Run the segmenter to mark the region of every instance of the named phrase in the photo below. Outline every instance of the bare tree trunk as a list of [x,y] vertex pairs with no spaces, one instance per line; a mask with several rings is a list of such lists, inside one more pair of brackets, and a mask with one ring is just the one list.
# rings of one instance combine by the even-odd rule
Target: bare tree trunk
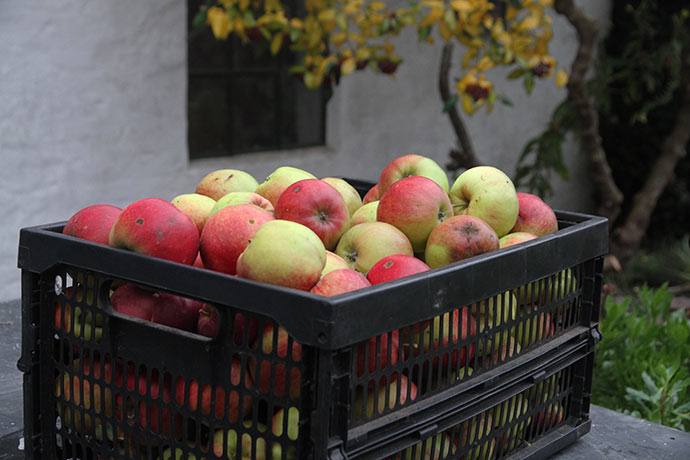
[[555,0],[554,7],[559,14],[564,15],[577,31],[579,43],[577,53],[573,61],[567,88],[568,92],[568,99],[577,114],[580,130],[583,150],[588,156],[590,167],[591,176],[597,191],[599,200],[598,214],[609,219],[609,226],[613,225],[620,212],[624,197],[614,180],[598,131],[598,113],[594,105],[593,100],[586,87],[585,77],[591,63],[598,33],[596,22],[575,5],[573,0]]
[[690,46],[685,46],[682,52],[679,89],[680,97],[680,107],[672,130],[663,143],[660,154],[647,177],[645,184],[634,196],[632,207],[624,223],[614,231],[612,242],[613,249],[619,254],[625,258],[633,254],[639,248],[650,222],[651,215],[662,192],[673,178],[676,165],[687,153],[686,147],[690,137]]
[[[467,169],[482,164],[476,156],[471,140],[464,124],[457,109],[457,104],[452,107],[449,107],[447,111],[452,126],[457,138],[457,148],[450,150],[449,155],[451,159],[446,165],[446,168],[450,170]],[[451,60],[453,49],[452,43],[448,42],[443,46],[439,77],[439,89],[444,107],[452,97],[449,86],[449,71],[451,64]]]

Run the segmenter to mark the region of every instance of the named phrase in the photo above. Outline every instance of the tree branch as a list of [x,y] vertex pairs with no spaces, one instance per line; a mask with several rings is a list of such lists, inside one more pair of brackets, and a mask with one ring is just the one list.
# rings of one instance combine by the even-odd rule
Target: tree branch
[[577,114],[581,134],[582,148],[588,157],[592,179],[598,193],[599,201],[598,214],[609,219],[609,226],[613,225],[620,212],[624,197],[614,180],[598,131],[598,113],[594,105],[593,100],[586,87],[585,77],[591,63],[598,33],[596,22],[575,5],[573,0],[555,0],[554,7],[556,11],[567,18],[578,34],[578,49],[572,64],[571,72],[567,86],[568,94],[568,99]]
[[623,225],[616,229],[612,243],[617,252],[624,257],[632,255],[639,247],[649,225],[651,216],[660,196],[673,177],[673,172],[677,164],[687,153],[686,145],[690,139],[690,45],[685,45],[682,52],[679,90],[680,104],[673,128],[662,144],[661,152],[648,175],[644,185],[634,196],[632,207]]
[[448,81],[449,72],[451,64],[451,60],[453,49],[453,43],[447,42],[443,47],[439,75],[439,89],[442,101],[447,110],[450,121],[457,138],[457,148],[450,150],[449,155],[451,159],[445,166],[450,170],[456,170],[464,168],[468,169],[482,164],[476,156],[471,140],[464,124],[457,109],[457,104],[451,107],[447,107],[448,101],[452,99]]

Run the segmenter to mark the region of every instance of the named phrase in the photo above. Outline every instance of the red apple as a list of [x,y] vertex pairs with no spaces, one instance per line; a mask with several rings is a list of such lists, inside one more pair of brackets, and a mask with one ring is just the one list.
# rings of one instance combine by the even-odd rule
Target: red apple
[[137,201],[126,207],[118,217],[112,227],[109,238],[109,245],[113,247],[131,250],[135,252],[190,265],[194,263],[198,253],[199,235],[197,227],[190,217],[179,210],[170,202],[157,198],[145,198]]
[[124,284],[116,289],[110,297],[110,302],[113,309],[120,313],[146,320],[151,320],[154,307],[158,299],[158,295],[154,292],[138,287],[132,284]]
[[239,204],[226,207],[212,215],[207,222],[201,235],[200,242],[200,253],[205,268],[223,273],[232,274],[236,273],[237,260],[257,231],[266,222],[274,220],[273,215],[265,210],[250,204]]
[[367,274],[367,278],[372,285],[390,281],[407,276],[422,272],[430,269],[429,266],[419,259],[408,255],[398,254],[384,257],[380,260],[371,268]]
[[[257,364],[252,356],[249,360],[249,366],[248,370],[252,380],[262,392],[266,393],[270,392],[280,397],[286,394],[286,384],[288,380],[288,362],[299,363],[302,359],[302,347],[299,342],[292,340],[292,350],[288,355],[288,347],[289,337],[287,331],[279,326],[277,330],[276,350],[273,349],[274,339],[274,327],[272,323],[267,323],[257,345],[263,353],[273,356],[272,362],[268,359],[263,359]],[[298,367],[291,367],[287,392],[291,399],[298,399],[301,392],[301,373]],[[275,357],[282,358],[282,361],[277,361]]]
[[347,206],[342,196],[334,187],[323,181],[316,179],[305,179],[294,183],[285,189],[276,203],[274,214],[277,219],[287,220],[299,223],[311,229],[322,241],[327,250],[332,250],[336,245],[340,237],[349,226],[349,214]]
[[499,239],[499,247],[502,248],[508,247],[517,244],[537,238],[537,236],[531,233],[525,232],[512,232],[505,235]]
[[[426,355],[431,349],[437,350],[441,347],[450,347],[448,353],[444,353],[442,363],[443,369],[448,369],[448,356],[451,355],[451,370],[459,364],[460,367],[464,366],[467,360],[473,358],[475,351],[475,342],[470,343],[469,350],[464,346],[459,351],[453,346],[461,340],[466,340],[468,336],[472,337],[476,336],[476,322],[468,307],[463,307],[433,318],[432,320],[422,322],[414,325],[411,340],[407,337],[405,347],[411,346],[410,354],[418,356],[420,348]],[[438,368],[438,357],[433,359],[433,367]],[[422,330],[421,337],[418,331],[421,325]],[[433,324],[433,336],[431,334]]]
[[426,247],[425,256],[426,263],[432,268],[436,268],[483,253],[499,249],[499,239],[496,233],[487,223],[476,217],[465,215],[458,215],[447,219],[435,227],[429,236]]
[[364,205],[371,202],[379,200],[378,199],[378,184],[377,184],[372,187],[368,191],[363,198],[362,203]]
[[213,338],[217,336],[220,327],[219,316],[217,309],[205,303],[198,312],[198,316],[196,330],[197,333],[204,336]]
[[222,169],[211,172],[201,180],[196,189],[196,193],[207,196],[217,201],[228,193],[241,191],[244,192],[254,192],[258,186],[258,182],[249,174],[243,171],[231,169]]
[[203,303],[190,299],[166,293],[159,293],[152,312],[151,321],[186,331],[193,332],[196,330],[199,312],[203,305]]
[[[239,345],[246,344],[250,345],[255,342],[258,331],[258,323],[255,317],[251,317],[245,318],[244,314],[238,312],[235,315],[233,324],[234,338],[235,344]],[[247,332],[247,340],[244,339],[245,327]]]
[[261,208],[272,214],[274,211],[274,206],[264,197],[254,192],[231,192],[219,199],[211,210],[209,215],[212,215],[224,208],[231,205],[246,204],[251,204]]
[[73,215],[68,221],[63,229],[63,234],[68,235],[106,245],[108,245],[109,237],[112,226],[122,211],[119,207],[102,204],[85,207]]
[[418,253],[424,251],[429,234],[437,225],[453,215],[452,205],[447,193],[436,183],[432,180],[421,176],[410,176],[399,180],[392,184],[380,198],[377,210],[377,221],[389,223],[403,232],[408,238],[412,244],[414,252]]
[[556,216],[552,208],[539,197],[530,193],[517,192],[519,207],[518,216],[511,232],[528,232],[540,236],[552,233],[558,230],[558,224]]
[[326,296],[332,296],[364,288],[371,285],[362,274],[352,269],[347,268],[332,271],[322,277],[310,291],[315,294]]
[[[365,366],[365,354],[367,357],[367,368],[369,373],[377,372],[377,342],[380,342],[379,363],[379,369],[385,368],[388,364],[388,333],[384,333],[379,336],[375,336],[366,341],[358,343],[356,347],[357,363],[357,375],[358,377],[364,374]],[[391,365],[397,364],[399,351],[399,334],[396,329],[391,333],[390,340],[391,345],[390,350],[391,357],[390,359]]]
[[405,155],[397,158],[392,161],[385,167],[380,176],[378,184],[378,198],[381,199],[390,186],[398,180],[411,176],[423,176],[430,179],[435,182],[448,194],[449,186],[447,175],[444,170],[432,159],[419,155]]
[[240,393],[236,390],[232,390],[228,398],[223,387],[217,387],[214,393],[212,386],[207,384],[201,384],[193,379],[187,381],[181,377],[176,378],[175,393],[175,402],[182,407],[186,406],[190,411],[199,411],[204,415],[210,415],[213,400],[215,404],[214,415],[216,419],[223,419],[227,400],[228,406],[228,419],[234,423],[242,421],[251,413],[253,401],[250,393],[254,386],[250,376],[245,373],[245,382],[241,383],[242,370],[241,359],[233,358],[231,365],[231,383],[235,388],[239,388],[244,395],[240,404]]

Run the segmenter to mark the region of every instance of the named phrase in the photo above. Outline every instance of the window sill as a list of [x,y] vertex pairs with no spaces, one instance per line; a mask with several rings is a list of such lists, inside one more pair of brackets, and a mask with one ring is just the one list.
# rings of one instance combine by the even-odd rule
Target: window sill
[[320,161],[325,157],[335,155],[336,151],[333,147],[326,145],[315,146],[290,149],[238,154],[222,157],[189,160],[188,166],[191,172],[206,172],[218,169],[228,168],[239,169],[250,166],[254,168],[266,166],[270,167],[279,163],[286,165],[290,165],[294,163],[300,163]]

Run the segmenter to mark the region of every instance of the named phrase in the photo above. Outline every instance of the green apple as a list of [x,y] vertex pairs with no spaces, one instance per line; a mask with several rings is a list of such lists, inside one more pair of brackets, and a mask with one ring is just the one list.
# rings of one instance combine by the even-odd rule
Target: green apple
[[181,211],[191,218],[197,227],[200,235],[213,207],[216,205],[216,201],[207,196],[195,193],[179,195],[172,199],[171,203]]
[[[182,448],[175,448],[174,460],[196,460],[196,456],[192,453],[188,453],[186,457]],[[172,448],[168,447],[164,449],[161,458],[163,460],[173,460]]]
[[230,205],[247,204],[252,204],[262,208],[273,215],[274,210],[274,206],[264,197],[254,192],[232,192],[225,195],[218,200],[210,212],[210,217],[222,209]]
[[332,271],[340,269],[349,269],[350,267],[348,263],[341,257],[333,252],[326,250],[326,263],[322,271],[321,276],[322,277]]
[[[287,411],[287,420],[285,420],[285,409],[279,409],[272,418],[272,433],[278,437],[285,437],[292,441],[297,441],[299,434],[299,410],[295,407],[289,407]],[[277,460],[281,459],[286,460],[297,460],[297,454],[293,446],[289,446],[286,450],[285,456],[283,453],[283,445],[275,441],[271,447],[271,460]]]
[[377,222],[377,210],[379,202],[380,201],[376,200],[363,205],[354,213],[351,219],[350,224],[351,227],[366,222]]
[[464,458],[468,460],[482,460],[492,458],[495,448],[495,438],[489,438],[493,427],[493,414],[490,409],[477,415],[463,422],[460,429],[459,440],[459,448],[463,449],[476,443],[476,447],[465,454]]
[[354,214],[362,205],[362,199],[356,189],[344,179],[331,177],[324,177],[322,180],[335,188],[342,196],[347,206],[350,218],[354,215]]
[[207,196],[217,201],[226,194],[239,191],[251,192],[255,191],[259,184],[253,176],[243,171],[232,169],[222,169],[211,172],[198,183],[195,193]]
[[500,456],[519,447],[526,434],[526,430],[530,423],[530,418],[516,422],[514,421],[526,414],[529,410],[529,405],[527,400],[519,394],[505,401],[495,408],[496,416],[495,429],[503,429],[507,428],[503,434],[499,435],[497,442],[497,448]]
[[517,193],[511,179],[499,169],[489,166],[478,166],[467,170],[456,179],[449,193],[453,206],[455,215],[468,215],[480,218],[492,227],[499,237],[508,234],[514,226],[518,217],[519,205]]
[[412,246],[406,235],[392,225],[382,222],[374,222],[370,223],[363,223],[352,227],[343,234],[334,252],[347,261],[351,268],[365,275],[377,261],[389,255],[398,254],[414,256]]
[[[389,410],[403,405],[407,402],[408,394],[408,383],[409,385],[409,397],[411,402],[417,398],[417,388],[415,384],[409,381],[405,375],[392,377],[390,383],[386,385],[386,378],[382,376],[379,385],[376,401],[374,397],[374,380],[370,381],[368,386],[366,407],[363,407],[362,395],[358,392],[355,399],[354,410],[355,420],[359,420],[363,417],[370,418],[376,414],[382,414],[385,410]],[[398,378],[400,381],[400,390],[398,390]],[[385,397],[388,391],[388,398]]]
[[[263,437],[259,437],[254,441],[249,433],[238,434],[237,430],[233,429],[229,429],[225,434],[223,430],[216,430],[213,437],[213,452],[216,457],[220,457],[227,458],[231,460],[243,460],[247,459],[260,460],[265,460],[269,459],[267,453],[266,442]],[[257,428],[260,432],[265,432],[267,427],[258,421]],[[248,420],[243,423],[244,428],[251,428],[251,421]],[[222,441],[225,436],[225,443]]]
[[303,290],[309,290],[318,282],[326,262],[326,250],[322,241],[311,229],[299,223],[283,220],[273,220],[265,223],[257,230],[249,244],[239,257],[237,261],[237,273],[240,277],[272,284]]
[[403,155],[390,162],[383,170],[380,176],[377,191],[379,200],[392,184],[401,179],[411,176],[421,176],[429,178],[435,182],[447,193],[449,190],[449,184],[447,174],[433,159],[419,155]]
[[[472,316],[478,319],[479,323],[479,333],[481,334],[486,329],[490,331],[493,328],[515,319],[517,315],[517,301],[512,293],[508,292],[502,294],[497,296],[493,296],[488,299],[472,305]],[[508,328],[493,335],[489,334],[489,338],[486,342],[486,352],[484,348],[484,340],[479,340],[477,348],[477,355],[483,357],[493,352],[494,354],[494,362],[498,362],[498,344],[502,342],[501,359],[505,359],[506,354],[511,357],[515,348],[515,344],[512,335],[515,331],[514,328]],[[492,344],[496,342],[495,346]]]
[[[520,318],[515,336],[519,345],[523,348],[527,348],[552,336],[555,330],[550,313],[546,312],[539,313],[538,316],[528,316],[527,311],[528,307],[522,307]],[[534,306],[533,311],[538,309]],[[526,318],[522,319],[523,315]]]
[[287,166],[283,166],[278,168],[267,177],[254,191],[270,201],[274,207],[283,191],[295,182],[306,179],[316,179],[316,177],[309,172],[296,168]]
[[[425,440],[421,441],[414,446],[406,449],[402,452],[403,455],[398,454],[393,458],[396,460],[440,460],[448,458],[451,452],[452,443],[449,434],[438,433],[435,437],[433,436]],[[453,446],[453,452],[457,448]]]

